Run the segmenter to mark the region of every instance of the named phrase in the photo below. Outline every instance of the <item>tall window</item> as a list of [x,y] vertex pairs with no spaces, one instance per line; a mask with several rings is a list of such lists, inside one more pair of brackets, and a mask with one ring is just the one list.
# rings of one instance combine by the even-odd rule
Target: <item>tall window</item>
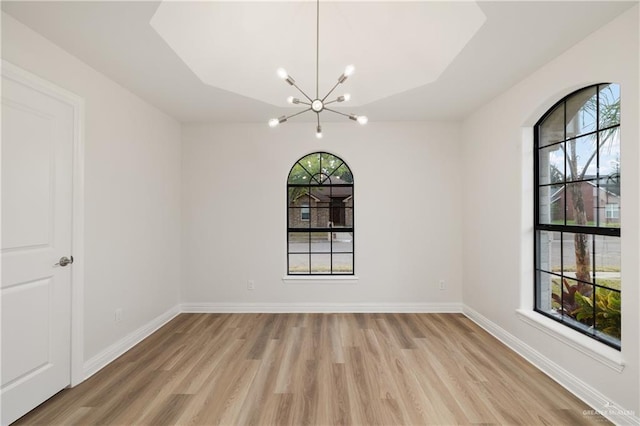
[[597,340],[619,349],[621,342],[620,194],[620,89],[618,85],[605,83],[584,88],[565,97],[546,113],[536,125],[534,130],[535,150],[534,160],[535,180],[535,310]]
[[324,152],[316,152],[302,158],[296,162],[289,173],[287,187],[287,209],[288,275],[354,275],[353,175],[347,164],[337,156]]

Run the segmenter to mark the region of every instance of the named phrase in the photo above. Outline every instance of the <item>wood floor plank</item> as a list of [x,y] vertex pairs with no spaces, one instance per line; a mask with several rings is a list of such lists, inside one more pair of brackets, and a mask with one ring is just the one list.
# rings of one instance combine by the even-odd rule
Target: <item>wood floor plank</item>
[[265,408],[267,399],[269,395],[274,393],[275,380],[277,375],[277,370],[276,368],[278,360],[281,359],[282,347],[277,340],[271,339],[266,345],[262,360],[254,377],[245,400],[242,402],[236,424],[256,425],[260,424],[260,414]]
[[17,421],[15,425],[218,425],[449,425],[462,424],[583,425],[608,423],[603,417],[582,414],[589,407],[461,314],[182,314],[79,386],[61,392]]
[[291,393],[291,384],[293,380],[292,367],[300,357],[303,328],[294,326],[289,328],[282,342],[285,349],[276,380],[276,386],[275,393]]
[[347,380],[344,363],[333,363],[331,366],[331,377],[326,379],[332,392],[329,407],[329,424],[340,425],[346,425],[353,424],[351,414],[349,397],[347,389]]

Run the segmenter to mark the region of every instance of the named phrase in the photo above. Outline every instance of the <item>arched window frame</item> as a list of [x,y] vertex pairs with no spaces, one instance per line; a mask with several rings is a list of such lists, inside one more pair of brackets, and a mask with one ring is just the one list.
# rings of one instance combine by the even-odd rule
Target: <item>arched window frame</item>
[[336,155],[322,151],[308,154],[296,161],[289,172],[287,180],[287,276],[354,276],[354,185],[352,172],[346,162]]
[[[620,255],[618,250],[617,261],[603,260],[608,254],[607,243],[620,247],[620,225],[619,220],[620,198],[620,89],[617,84],[601,83],[582,88],[564,97],[545,113],[534,127],[534,310],[605,344],[621,350],[621,309]],[[617,169],[613,170],[607,162],[611,161],[611,148],[617,144]],[[590,221],[585,205],[590,192],[592,208]],[[585,147],[593,142],[593,152],[586,155]],[[617,280],[608,278],[607,267],[610,275],[617,276]],[[571,268],[572,257],[575,265]],[[608,144],[609,152],[604,149]]]

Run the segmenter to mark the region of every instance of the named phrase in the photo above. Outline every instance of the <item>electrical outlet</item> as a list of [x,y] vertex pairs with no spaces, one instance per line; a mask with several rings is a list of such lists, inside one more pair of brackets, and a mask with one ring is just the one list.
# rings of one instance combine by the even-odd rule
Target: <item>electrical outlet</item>
[[439,283],[439,288],[441,291],[446,289],[446,285],[444,280],[440,280]]
[[248,280],[247,283],[247,289],[253,291],[251,290],[255,290],[255,281],[253,280]]
[[119,308],[115,310],[115,322],[121,322],[123,317],[123,312],[122,308]]

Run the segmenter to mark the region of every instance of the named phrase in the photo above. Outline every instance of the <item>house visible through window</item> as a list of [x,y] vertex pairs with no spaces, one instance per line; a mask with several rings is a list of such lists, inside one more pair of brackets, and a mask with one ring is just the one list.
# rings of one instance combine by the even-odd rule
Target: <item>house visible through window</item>
[[621,347],[620,175],[620,89],[618,85],[605,83],[587,87],[568,95],[547,112],[536,125],[534,131],[535,149],[534,158],[535,200],[534,204],[535,232],[535,307],[536,311],[615,348]]
[[354,233],[353,212],[354,206],[353,189],[354,189],[352,172],[345,162],[337,156],[324,152],[316,152],[302,158],[296,162],[289,173],[287,185],[287,233],[288,251],[287,255],[288,275],[354,275]]

